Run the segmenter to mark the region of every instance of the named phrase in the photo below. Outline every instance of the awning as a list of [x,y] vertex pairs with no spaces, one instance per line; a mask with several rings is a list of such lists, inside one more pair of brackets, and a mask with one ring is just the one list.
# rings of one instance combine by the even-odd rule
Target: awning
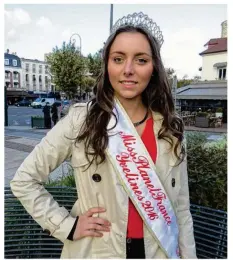
[[24,97],[33,98],[37,97],[37,95],[31,94],[27,93],[29,92],[23,91],[18,90],[12,91],[7,90],[7,97]]
[[213,66],[214,67],[220,68],[225,67],[227,66],[227,62],[223,62],[219,63],[215,63]]
[[202,84],[190,85],[183,87],[177,89],[176,98],[177,99],[181,99],[185,100],[186,99],[193,100],[197,99],[208,100],[227,100],[227,83],[223,83],[213,84],[209,83],[211,84]]

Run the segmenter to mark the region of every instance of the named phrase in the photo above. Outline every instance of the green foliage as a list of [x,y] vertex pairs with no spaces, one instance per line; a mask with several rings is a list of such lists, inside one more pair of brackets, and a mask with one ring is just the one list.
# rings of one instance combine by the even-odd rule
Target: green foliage
[[46,184],[46,186],[57,187],[61,187],[65,186],[68,187],[76,187],[75,182],[74,173],[73,175],[74,171],[73,173],[73,168],[70,164],[69,166],[68,173],[66,175],[62,176],[59,178],[55,180],[51,180],[50,178]]
[[209,114],[206,112],[198,112],[197,115],[199,117],[208,117]]
[[94,86],[96,82],[96,80],[91,77],[85,77],[83,80],[83,86],[86,92],[91,92],[93,87],[94,87]]
[[193,80],[189,79],[184,79],[186,78],[179,80],[177,82],[177,88],[183,87],[191,84],[192,81],[193,83]]
[[219,106],[216,110],[216,112],[221,113],[223,112],[223,109],[220,107]]
[[94,55],[90,54],[87,56],[88,63],[87,64],[89,71],[92,75],[93,78],[97,78],[101,71],[102,65],[102,63],[101,50],[97,52]]
[[69,98],[73,98],[77,91],[77,87],[81,85],[83,76],[86,68],[85,64],[85,60],[80,54],[79,50],[75,46],[72,42],[66,44],[64,41],[61,48],[55,47],[52,53],[48,55],[47,60],[50,66],[51,72],[53,76],[53,80],[56,85],[60,90],[65,92],[69,97]]
[[197,133],[186,133],[187,141],[187,150],[188,172],[189,177],[190,199],[191,203],[209,207],[223,210],[227,211],[227,140],[225,136],[223,140],[208,143],[207,139],[205,134]]

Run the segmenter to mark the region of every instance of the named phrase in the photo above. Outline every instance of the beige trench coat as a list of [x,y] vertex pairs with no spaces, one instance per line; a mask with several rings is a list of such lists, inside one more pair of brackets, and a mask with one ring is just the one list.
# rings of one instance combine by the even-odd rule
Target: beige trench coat
[[[27,157],[19,168],[10,184],[14,194],[21,202],[28,212],[44,230],[49,230],[50,234],[64,243],[61,258],[126,258],[126,242],[128,211],[128,196],[118,179],[114,169],[108,157],[104,163],[98,166],[92,165],[87,171],[83,171],[86,167],[88,163],[84,152],[84,146],[82,143],[75,146],[74,139],[78,134],[82,122],[86,114],[86,107],[81,107],[77,104],[72,108],[67,116],[59,121],[55,127],[49,132]],[[179,245],[182,258],[196,258],[196,254],[193,230],[193,223],[189,208],[189,197],[187,171],[186,161],[175,167],[176,160],[169,148],[168,142],[157,139],[157,154],[156,165],[157,172],[163,185],[174,205],[179,225]],[[74,205],[70,214],[65,208],[60,206],[45,189],[42,184],[48,180],[49,174],[65,160],[71,158],[71,162],[74,169],[74,175],[79,198]],[[70,241],[67,238],[75,222],[75,217],[85,212],[90,208],[99,206],[106,208],[106,212],[98,215],[105,218],[111,222],[111,228],[110,232],[105,232],[103,237],[86,237],[76,241]],[[145,252],[146,258],[167,258],[144,224],[144,232]],[[154,128],[154,132],[156,137],[161,126],[162,120],[161,114],[153,112]],[[101,182],[95,182],[92,177],[94,173],[98,173],[101,177]],[[172,179],[175,179],[175,187],[172,186]]]

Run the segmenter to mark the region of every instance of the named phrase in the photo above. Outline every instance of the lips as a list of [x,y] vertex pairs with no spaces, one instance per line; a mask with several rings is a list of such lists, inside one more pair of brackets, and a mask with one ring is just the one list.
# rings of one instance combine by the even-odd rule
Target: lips
[[128,81],[124,80],[126,81],[118,81],[121,83],[125,85],[131,85],[139,83],[136,81]]

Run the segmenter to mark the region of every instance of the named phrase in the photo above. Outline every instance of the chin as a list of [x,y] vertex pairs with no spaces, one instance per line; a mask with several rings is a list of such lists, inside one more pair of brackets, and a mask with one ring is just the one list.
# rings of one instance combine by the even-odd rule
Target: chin
[[117,97],[120,99],[134,99],[142,95],[140,94],[142,93],[137,93],[130,91],[124,91],[119,93],[117,93],[116,96]]

